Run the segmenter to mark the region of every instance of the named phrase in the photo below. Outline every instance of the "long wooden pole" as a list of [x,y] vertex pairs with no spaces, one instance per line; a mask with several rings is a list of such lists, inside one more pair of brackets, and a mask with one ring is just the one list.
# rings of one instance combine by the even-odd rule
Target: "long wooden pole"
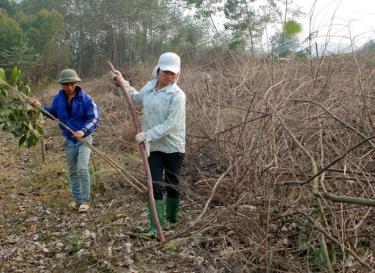
[[[152,180],[150,169],[148,162],[148,158],[146,152],[144,142],[143,142],[138,145],[141,157],[142,157],[144,168],[146,174],[148,191],[148,195],[153,218],[156,225],[160,241],[164,243],[165,239],[159,221],[154,198]],[[135,106],[134,105],[123,82],[117,82],[123,93],[127,103],[130,109],[133,121],[137,134],[141,132],[141,128],[139,120],[136,114]],[[107,61],[108,66],[110,71],[114,72],[116,71],[114,67],[110,61]]]
[[[88,147],[96,153],[113,167],[117,172],[123,176],[128,183],[141,193],[144,193],[148,188],[130,174],[125,171],[119,164],[110,158],[105,154],[84,139],[82,138],[77,140]],[[57,122],[63,127],[68,130],[72,134],[76,133],[74,131],[61,121],[52,115],[41,106],[33,105],[38,109],[44,114],[48,117]],[[28,98],[25,94],[20,92],[14,87],[10,85],[6,82],[0,79],[0,83],[6,85],[13,94],[17,95],[24,104]]]

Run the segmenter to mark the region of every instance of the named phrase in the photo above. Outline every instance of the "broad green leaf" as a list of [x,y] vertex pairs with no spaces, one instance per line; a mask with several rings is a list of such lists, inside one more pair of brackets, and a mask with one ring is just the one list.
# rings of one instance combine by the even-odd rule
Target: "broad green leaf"
[[5,72],[3,68],[0,68],[0,80],[6,81],[6,76]]
[[0,112],[3,112],[6,108],[6,103],[0,96]]
[[22,90],[25,95],[30,96],[32,92],[31,91],[30,87],[27,85],[25,85]]
[[[1,130],[11,133],[18,141],[19,146],[26,145],[24,146],[30,147],[35,145],[43,134],[43,129],[39,126],[43,121],[43,117],[41,113],[29,105],[24,103],[18,95],[14,92],[8,92],[8,86],[0,83],[0,125],[2,126]],[[16,67],[14,67],[10,76],[10,82],[16,91],[21,92],[29,96],[31,93],[31,89],[22,82],[18,81],[20,79],[21,71]],[[5,78],[5,74],[4,70],[0,68],[0,79]]]
[[43,136],[44,132],[43,133],[43,128],[38,126],[37,129],[38,133],[39,131],[40,136]]
[[21,128],[14,128],[13,132],[14,136],[19,137],[23,136],[24,134],[24,130]]
[[19,139],[18,144],[18,146],[21,147],[24,143],[26,140],[26,135],[24,135]]
[[27,104],[26,103],[25,107],[28,114],[28,116],[32,116],[31,115],[34,111],[34,109],[31,105]]
[[8,97],[8,92],[5,88],[1,88],[0,86],[0,95],[4,97]]
[[17,119],[17,113],[15,112],[11,113],[8,115],[9,122],[10,121],[11,122],[15,122]]
[[14,67],[11,73],[10,78],[10,82],[14,85],[18,79],[18,78],[20,74],[20,72],[17,67]]
[[40,135],[38,131],[34,129],[32,129],[30,130],[31,136],[32,136],[38,139],[40,138]]
[[27,145],[26,145],[28,148],[34,146],[37,142],[38,138],[32,135],[31,134],[27,140]]

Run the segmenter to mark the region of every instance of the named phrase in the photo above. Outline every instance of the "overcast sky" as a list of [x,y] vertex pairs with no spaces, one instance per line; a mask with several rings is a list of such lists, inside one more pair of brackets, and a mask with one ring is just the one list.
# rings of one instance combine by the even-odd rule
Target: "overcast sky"
[[[315,0],[293,0],[293,7],[299,6],[304,14],[296,20],[302,24],[303,30],[299,36],[299,40],[303,49],[307,44],[302,42],[308,37],[310,32],[318,32],[317,42],[320,48],[327,42],[329,51],[334,52],[351,51],[351,40],[354,41],[354,48],[358,48],[371,39],[375,39],[375,0],[316,0],[315,8],[311,10]],[[214,17],[215,26],[221,31],[224,31],[224,23],[225,19],[223,14],[219,14]],[[281,25],[272,25],[268,27],[268,33],[270,38],[276,31],[280,31]],[[265,4],[265,0],[257,0],[251,2],[255,5]]]
[[[302,8],[306,15],[300,20],[303,25],[303,33],[300,37],[300,40],[306,38],[309,32],[309,28],[310,14],[312,14],[311,26],[313,31],[318,30],[319,36],[323,36],[318,41],[322,42],[328,37],[329,25],[333,25],[329,35],[332,43],[345,45],[346,44],[350,44],[350,34],[358,47],[370,39],[375,39],[375,0],[317,0],[314,11],[310,11],[314,2],[313,0],[294,0],[294,3]],[[334,15],[333,23],[331,24],[331,20]]]

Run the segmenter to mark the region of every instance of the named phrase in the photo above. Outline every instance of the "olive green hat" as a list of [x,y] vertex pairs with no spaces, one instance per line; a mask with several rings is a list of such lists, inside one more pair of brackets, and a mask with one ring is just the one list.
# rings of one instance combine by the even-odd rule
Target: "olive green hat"
[[65,83],[72,83],[79,82],[83,81],[78,77],[78,75],[75,70],[71,69],[65,69],[63,70],[62,70],[59,76],[58,83],[62,84]]

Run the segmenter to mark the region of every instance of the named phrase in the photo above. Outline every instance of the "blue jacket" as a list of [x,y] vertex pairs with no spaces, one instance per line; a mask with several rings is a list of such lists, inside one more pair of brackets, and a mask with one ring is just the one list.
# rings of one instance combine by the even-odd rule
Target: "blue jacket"
[[[99,108],[91,97],[79,87],[77,85],[76,89],[77,93],[75,97],[71,101],[71,106],[69,109],[68,98],[63,90],[60,90],[56,96],[53,99],[51,107],[47,105],[43,105],[43,108],[55,117],[65,124],[74,131],[82,130],[86,136],[90,135],[94,131],[98,124],[100,111]],[[67,139],[72,141],[77,142],[73,137],[71,133],[66,129],[63,126],[59,125],[64,135]]]

